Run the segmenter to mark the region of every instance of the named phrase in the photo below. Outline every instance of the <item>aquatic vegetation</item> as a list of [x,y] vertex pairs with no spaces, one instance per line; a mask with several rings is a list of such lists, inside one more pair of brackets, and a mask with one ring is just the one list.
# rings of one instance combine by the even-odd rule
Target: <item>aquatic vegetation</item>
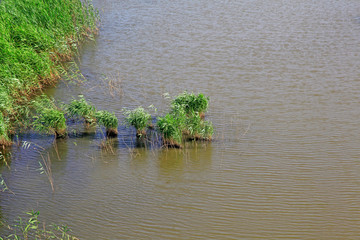
[[66,121],[64,113],[62,110],[57,108],[53,100],[51,100],[43,95],[36,98],[32,101],[33,107],[35,111],[34,120],[31,126],[36,130],[40,132],[45,132],[54,134],[56,138],[62,138],[67,135],[66,126]]
[[18,220],[16,220],[16,224],[12,225],[5,224],[4,222],[0,222],[0,226],[1,225],[8,229],[8,233],[6,236],[0,237],[0,240],[11,239],[25,239],[23,240],[32,239],[41,239],[48,240],[52,239],[67,240],[74,240],[79,239],[69,234],[71,231],[68,226],[64,225],[60,225],[54,224],[47,226],[38,219],[39,215],[39,211],[32,211],[25,213],[29,216],[25,218],[18,217]]
[[10,146],[12,144],[11,140],[9,136],[9,132],[10,132],[9,126],[4,119],[3,115],[0,111],[0,147]]
[[190,112],[192,113],[188,114],[185,122],[184,127],[182,131],[185,138],[185,139],[190,140],[198,139],[200,135],[202,124],[202,120],[198,113],[196,112]]
[[118,124],[118,120],[114,113],[111,113],[107,111],[103,110],[95,112],[95,115],[97,123],[98,124],[101,126],[104,126],[106,129],[106,136],[109,137],[114,137],[118,135],[118,129],[117,131]]
[[157,127],[160,132],[162,135],[163,140],[163,144],[168,147],[181,148],[182,146],[183,139],[182,134],[181,125],[176,117],[172,114],[168,113],[163,117],[159,117],[157,121]]
[[[6,124],[8,128],[13,129],[15,125],[22,127],[23,122],[30,122],[25,117],[30,116],[27,109],[30,99],[36,91],[54,83],[59,79],[60,74],[67,70],[61,62],[71,59],[77,51],[79,43],[86,37],[91,38],[97,33],[98,13],[88,0],[56,0],[52,1],[32,0],[7,0],[0,2],[0,111],[3,117],[1,125]],[[37,121],[46,122],[60,113],[54,111],[44,112],[43,116]],[[10,139],[5,133],[0,133],[0,147]]]
[[187,114],[191,114],[193,112],[197,112],[199,115],[203,117],[203,113],[207,111],[208,106],[209,102],[209,98],[204,95],[205,94],[199,93],[200,94],[196,95],[193,93],[189,93],[185,91],[174,99],[171,101],[172,111],[176,111],[176,109],[180,106],[182,106],[185,110]]
[[196,95],[185,92],[177,97],[171,102],[171,111],[163,117],[158,118],[157,127],[162,136],[164,145],[171,147],[182,147],[182,142],[186,140],[211,140],[214,131],[211,121],[204,121],[204,114],[208,107],[209,98],[201,94]]
[[34,120],[33,125],[34,129],[40,132],[49,132],[54,134],[56,138],[61,138],[65,137],[67,133],[66,130],[66,123],[65,125],[66,120],[64,116],[64,113],[56,109],[44,109],[40,114],[34,117]]
[[212,140],[212,137],[214,133],[214,130],[213,125],[211,121],[204,121],[203,123],[202,121],[202,126],[201,128],[200,135],[202,138],[202,140],[208,140],[208,141]]
[[140,107],[137,108],[133,110],[126,110],[124,111],[125,119],[126,123],[131,126],[134,126],[137,131],[137,132],[136,136],[139,137],[145,136],[146,134],[146,128],[149,124],[151,119],[151,115],[147,112],[146,112],[144,108]]
[[[0,192],[5,192],[7,191],[15,195],[13,191],[9,189],[8,185],[7,184],[1,174],[0,175]],[[0,160],[2,160],[2,156],[3,158],[1,151],[0,153]]]
[[67,107],[67,112],[70,118],[78,118],[80,117],[83,118],[87,127],[96,122],[96,116],[95,118],[96,109],[87,102],[82,95],[80,95],[78,100],[75,99],[70,102]]
[[212,124],[210,121],[204,121],[200,115],[196,112],[192,112],[191,114],[187,115],[185,126],[183,130],[183,134],[185,139],[190,140],[211,140],[212,138],[213,132],[214,132]]

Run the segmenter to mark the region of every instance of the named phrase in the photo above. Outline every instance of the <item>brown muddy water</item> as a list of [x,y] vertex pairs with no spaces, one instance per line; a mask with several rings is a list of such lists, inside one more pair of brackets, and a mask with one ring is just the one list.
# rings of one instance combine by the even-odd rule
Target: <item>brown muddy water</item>
[[[137,147],[134,130],[121,125],[119,129],[120,135],[112,144],[112,153],[99,148],[102,137],[100,131],[84,133],[82,125],[72,126],[78,133],[57,142],[59,158],[51,143],[53,138],[35,134],[20,135],[19,140],[41,145],[50,153],[55,192],[52,193],[47,177],[38,171],[41,158],[35,150],[14,146],[11,151],[10,168],[3,166],[0,172],[15,195],[8,192],[0,193],[1,219],[10,220],[30,209],[39,210],[43,221],[67,223],[79,239],[360,239],[360,2],[356,0],[321,0],[267,1],[253,0],[233,1],[177,0],[171,1],[157,0],[95,0],[94,4],[99,8],[102,19],[100,33],[95,42],[86,43],[79,54],[80,70],[87,79],[86,83],[76,85],[62,83],[48,92],[60,101],[69,102],[72,96],[82,94],[98,108],[113,111],[122,119],[121,108],[154,105],[158,108],[158,116],[168,109],[168,101],[161,95],[168,93],[173,96],[185,90],[204,93],[211,98],[210,109],[207,118],[214,123],[217,138],[212,143],[192,145],[180,151]],[[105,78],[109,78],[119,91],[110,88]]]

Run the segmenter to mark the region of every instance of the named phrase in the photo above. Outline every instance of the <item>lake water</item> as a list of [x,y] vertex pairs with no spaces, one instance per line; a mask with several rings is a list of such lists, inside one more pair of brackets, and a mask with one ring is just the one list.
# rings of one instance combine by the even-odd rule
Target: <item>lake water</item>
[[[67,223],[79,239],[356,239],[360,238],[360,11],[360,2],[356,0],[271,0],[267,1],[253,0],[233,1],[177,0],[171,1],[157,0],[93,0],[102,17],[100,32],[95,42],[85,42],[79,56],[80,70],[88,82],[81,84],[59,83],[58,87],[47,92],[59,101],[67,102],[81,93],[98,108],[113,111],[122,120],[121,108],[154,105],[159,109],[155,115],[161,115],[168,110],[169,101],[163,97],[164,92],[174,96],[185,90],[204,93],[210,97],[210,109],[206,117],[213,122],[216,132],[215,140],[210,143],[191,144],[182,150],[136,147],[135,131],[121,124],[118,137],[112,144],[110,150],[101,149],[102,132],[85,131],[81,125],[72,126],[78,133],[57,142],[56,149],[52,144],[52,138],[36,134],[21,135],[19,141],[31,142],[30,149],[14,145],[8,158],[10,168],[2,165],[1,174],[14,195],[9,192],[0,193],[1,219],[9,221],[31,209],[40,210],[40,219],[46,222]],[[41,157],[34,149],[36,143],[44,148],[43,156],[49,153],[55,189],[53,194],[47,177],[38,170]]]

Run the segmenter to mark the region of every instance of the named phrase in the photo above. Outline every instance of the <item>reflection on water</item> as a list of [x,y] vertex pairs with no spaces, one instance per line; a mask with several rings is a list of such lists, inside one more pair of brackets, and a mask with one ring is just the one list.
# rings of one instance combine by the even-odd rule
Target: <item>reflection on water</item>
[[159,176],[161,179],[170,180],[168,179],[174,180],[176,179],[183,180],[189,172],[199,174],[204,171],[207,171],[211,165],[212,155],[211,144],[204,147],[200,146],[190,146],[195,148],[181,150],[169,149],[165,149],[158,153],[158,160]]
[[136,141],[134,129],[120,125],[118,138],[105,142],[99,129],[86,131],[75,123],[68,139],[57,142],[57,152],[52,143],[52,137],[30,134],[19,136],[20,141],[33,142],[43,147],[51,156],[55,193],[49,188],[48,178],[38,172],[40,158],[38,152],[15,145],[11,150],[10,168],[2,166],[1,173],[15,195],[1,192],[2,219],[12,219],[29,209],[38,209],[46,222],[67,222],[81,239],[245,239],[249,238],[324,239],[355,239],[359,237],[360,201],[360,165],[359,78],[360,26],[357,20],[360,10],[360,3],[354,0],[282,1],[185,1],[106,0],[94,2],[100,10],[103,22],[96,42],[86,42],[79,58],[81,70],[88,82],[80,84],[59,83],[58,87],[48,92],[58,100],[66,102],[81,93],[98,108],[113,111],[123,123],[121,111],[124,107],[132,109],[140,105],[146,107],[152,104],[158,108],[157,115],[161,115],[169,109],[169,100],[163,97],[164,92],[174,96],[185,90],[204,93],[210,97],[210,109],[206,117],[214,123],[217,138],[211,143],[191,143],[183,149],[161,149],[156,141],[152,143]]

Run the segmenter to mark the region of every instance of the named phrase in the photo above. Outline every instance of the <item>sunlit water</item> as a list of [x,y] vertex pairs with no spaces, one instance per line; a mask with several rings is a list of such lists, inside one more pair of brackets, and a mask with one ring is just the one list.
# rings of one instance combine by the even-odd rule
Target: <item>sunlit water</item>
[[[39,210],[43,221],[69,224],[75,235],[82,239],[353,239],[360,238],[360,26],[360,2],[355,0],[233,1],[177,0],[173,1],[155,0],[97,0],[93,3],[99,8],[102,19],[100,33],[95,42],[86,42],[79,57],[81,71],[87,79],[86,83],[76,85],[60,83],[58,87],[49,91],[58,101],[69,102],[72,97],[82,94],[98,108],[113,111],[122,119],[121,109],[154,104],[158,109],[157,116],[168,110],[169,101],[163,98],[164,92],[174,96],[185,90],[205,93],[211,100],[207,118],[213,122],[216,130],[215,142],[191,145],[180,151],[154,148],[136,148],[135,131],[122,125],[111,151],[100,150],[101,132],[84,134],[81,126],[72,126],[79,132],[57,143],[58,155],[52,144],[52,138],[34,134],[20,136],[19,141],[33,142],[29,149],[13,146],[10,168],[3,166],[1,173],[14,195],[9,192],[1,193],[0,203],[2,219],[9,221],[31,209]],[[35,143],[44,147],[50,156],[55,192],[52,193],[48,178],[38,170],[41,157],[33,148]],[[111,90],[105,78],[118,88]]]

